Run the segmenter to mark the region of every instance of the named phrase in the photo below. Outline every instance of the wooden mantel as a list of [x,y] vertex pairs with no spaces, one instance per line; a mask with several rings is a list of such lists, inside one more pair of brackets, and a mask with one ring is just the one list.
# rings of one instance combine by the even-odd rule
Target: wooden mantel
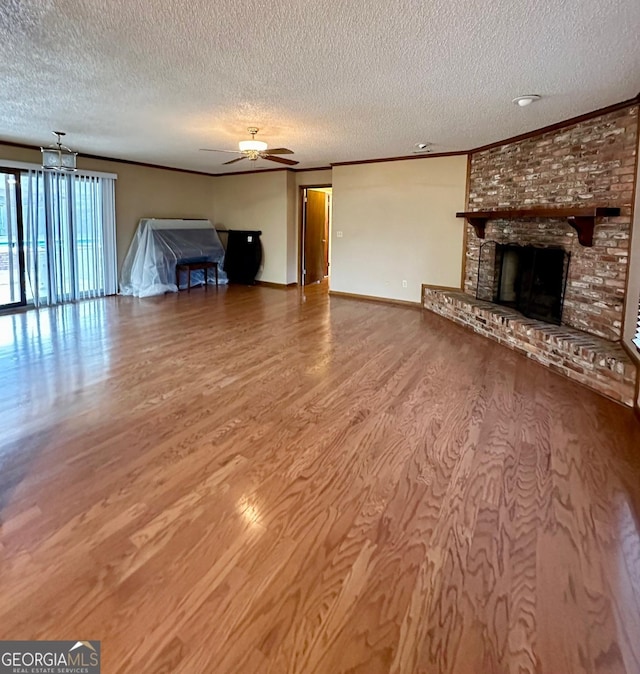
[[593,233],[596,219],[602,217],[614,217],[620,215],[620,208],[604,207],[575,207],[547,208],[542,208],[457,212],[456,217],[465,218],[474,229],[479,238],[484,239],[486,223],[490,220],[515,220],[544,218],[555,219],[566,219],[569,225],[577,231],[579,241],[582,246],[591,247],[593,243]]

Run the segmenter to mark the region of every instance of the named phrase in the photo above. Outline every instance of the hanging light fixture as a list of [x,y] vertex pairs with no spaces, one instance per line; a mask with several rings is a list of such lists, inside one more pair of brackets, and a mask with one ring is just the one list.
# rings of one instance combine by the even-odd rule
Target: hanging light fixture
[[57,142],[47,147],[41,147],[42,157],[42,165],[43,169],[65,172],[76,172],[76,159],[77,153],[71,151],[69,147],[62,145],[61,138],[66,135],[64,132],[54,131],[53,133],[57,138]]

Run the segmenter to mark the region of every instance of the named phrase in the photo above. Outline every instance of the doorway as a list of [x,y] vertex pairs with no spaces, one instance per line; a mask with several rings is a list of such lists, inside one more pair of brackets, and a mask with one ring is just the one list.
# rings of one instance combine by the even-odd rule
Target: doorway
[[301,187],[301,196],[300,274],[300,281],[303,286],[321,282],[329,276],[330,258],[329,243],[330,239],[332,187],[328,185]]
[[20,187],[20,172],[0,168],[0,310],[18,307],[26,305],[25,278],[25,264],[22,213]]

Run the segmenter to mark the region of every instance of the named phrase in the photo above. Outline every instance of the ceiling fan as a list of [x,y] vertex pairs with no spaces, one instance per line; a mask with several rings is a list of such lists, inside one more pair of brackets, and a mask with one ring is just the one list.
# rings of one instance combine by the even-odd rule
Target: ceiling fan
[[249,127],[247,129],[251,136],[251,140],[239,141],[239,150],[234,151],[217,149],[201,148],[201,151],[223,152],[230,153],[241,154],[242,156],[223,163],[223,165],[233,164],[244,159],[248,159],[255,161],[260,158],[288,165],[295,165],[300,162],[273,155],[294,154],[290,149],[284,148],[267,149],[268,147],[267,143],[262,141],[256,140],[255,137],[259,129],[256,127]]

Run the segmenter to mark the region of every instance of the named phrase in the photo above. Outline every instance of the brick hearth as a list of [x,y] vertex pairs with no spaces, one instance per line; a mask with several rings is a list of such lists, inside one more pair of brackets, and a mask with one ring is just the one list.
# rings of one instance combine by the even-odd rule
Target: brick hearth
[[613,399],[627,405],[633,405],[634,387],[636,369],[621,345],[566,326],[555,326],[536,320],[526,318],[519,313],[506,307],[476,299],[462,292],[442,291],[423,286],[423,307],[428,309],[476,332],[524,354],[530,358]]

